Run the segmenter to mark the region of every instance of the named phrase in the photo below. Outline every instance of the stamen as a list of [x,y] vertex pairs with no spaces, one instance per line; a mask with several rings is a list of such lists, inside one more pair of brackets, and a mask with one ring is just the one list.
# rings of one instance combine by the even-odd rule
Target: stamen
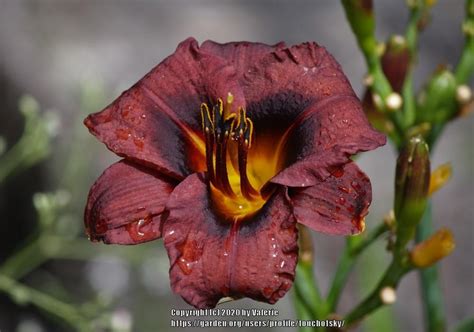
[[[231,105],[233,101],[233,96],[229,93],[227,97],[227,102],[225,106],[221,98],[217,100],[217,104],[213,106],[212,111],[210,111],[208,106],[204,102],[201,106],[202,125],[206,143],[206,163],[210,181],[213,187],[229,199],[233,201],[238,200],[240,205],[241,200],[251,201],[256,206],[260,206],[261,195],[250,183],[247,172],[248,152],[252,144],[253,128],[253,122],[246,117],[245,109],[239,107],[238,114],[231,113]],[[240,189],[235,182],[230,183],[227,165],[231,163],[231,159],[237,157],[238,165],[234,164],[238,170],[238,174],[240,182]],[[235,152],[236,156],[230,156],[227,152],[231,143],[230,150]],[[260,204],[256,204],[257,200]]]
[[247,171],[247,161],[248,151],[250,147],[251,143],[251,139],[253,131],[253,124],[251,120],[246,117],[245,109],[240,108],[239,113],[239,122],[237,127],[238,143],[238,154],[240,181],[241,191],[244,197],[250,200],[255,199],[259,194],[252,186],[248,178]]
[[216,157],[215,166],[216,172],[215,177],[216,181],[215,186],[231,197],[235,196],[234,192],[233,192],[229,182],[228,176],[226,159],[227,143],[230,132],[231,122],[234,120],[224,119],[223,116],[223,102],[219,97],[217,105],[214,105],[213,111],[214,136],[216,144]]
[[206,153],[206,164],[210,182],[216,185],[216,181],[215,176],[213,162],[214,138],[214,128],[208,106],[204,102],[201,106],[201,113],[203,132],[205,137]]
[[227,169],[227,145],[230,134],[231,125],[233,121],[233,118],[225,120],[222,124],[222,131],[220,136],[220,140],[217,141],[216,158],[216,166],[217,176],[222,186],[223,191],[230,196],[233,197],[235,196],[230,184]]

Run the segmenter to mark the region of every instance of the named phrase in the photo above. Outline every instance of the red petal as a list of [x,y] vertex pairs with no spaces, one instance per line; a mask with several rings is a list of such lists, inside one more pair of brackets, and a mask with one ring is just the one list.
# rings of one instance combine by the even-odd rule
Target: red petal
[[94,184],[90,190],[85,212],[85,224],[88,235],[92,241],[101,240],[106,243],[125,244],[135,244],[150,241],[161,237],[161,220],[166,202],[174,186],[168,181],[149,169],[122,160],[109,167]]
[[287,167],[271,180],[271,182],[289,186],[301,187],[314,185],[323,180],[331,174],[327,169],[335,165],[342,164],[348,162],[348,157],[361,151],[368,151],[376,148],[386,143],[386,137],[372,128],[364,114],[360,103],[357,98],[351,96],[332,98],[316,103],[306,109],[293,124],[293,128],[289,131],[283,148],[291,151],[287,156]]
[[222,58],[200,50],[196,41],[191,38],[181,43],[175,52],[153,69],[144,77],[101,112],[90,115],[84,122],[90,131],[106,144],[108,148],[119,155],[158,170],[162,173],[180,179],[193,172],[201,170],[202,165],[196,156],[200,155],[203,162],[205,152],[201,134],[200,103],[205,102],[216,102],[218,97],[225,98],[228,92],[233,93],[236,105],[244,106],[245,102],[236,77],[235,69]]
[[254,218],[235,224],[229,221],[221,220],[213,213],[206,184],[200,175],[195,174],[190,176],[176,187],[167,204],[169,215],[163,227],[164,241],[171,263],[170,275],[172,290],[179,294],[189,303],[198,308],[213,308],[221,298],[229,296],[234,298],[247,297],[266,302],[274,303],[285,294],[292,285],[297,259],[297,232],[291,210],[283,189],[272,197]]
[[362,110],[360,103],[336,60],[323,48],[314,43],[305,43],[289,48],[275,51],[265,56],[245,73],[242,85],[247,103],[247,114],[254,121],[256,137],[254,145],[258,148],[260,143],[275,146],[275,140],[279,139],[285,166],[290,167],[296,162],[292,169],[285,170],[271,181],[289,186],[313,185],[330,174],[324,170],[326,166],[347,162],[349,154],[373,149],[385,143],[385,137],[370,126]]
[[268,45],[263,43],[251,42],[240,42],[218,43],[207,39],[201,46],[201,50],[208,52],[226,59],[236,70],[240,78],[242,78],[243,74],[247,72],[250,67],[254,65],[264,56],[273,51],[281,49],[285,47],[285,43],[281,42],[274,45]]
[[248,70],[243,79],[242,85],[247,103],[247,114],[254,122],[264,117],[271,116],[284,116],[294,119],[309,105],[317,101],[337,96],[355,96],[354,92],[336,60],[323,48],[314,43],[305,43],[284,49],[279,49],[265,56],[261,60]]
[[370,179],[352,162],[349,163],[339,167],[333,167],[331,170],[332,174],[326,180],[308,188],[291,188],[290,195],[292,201],[294,214],[298,221],[316,231],[340,235],[346,235],[358,233],[362,231],[364,227],[364,223],[363,219],[367,214],[372,198]]

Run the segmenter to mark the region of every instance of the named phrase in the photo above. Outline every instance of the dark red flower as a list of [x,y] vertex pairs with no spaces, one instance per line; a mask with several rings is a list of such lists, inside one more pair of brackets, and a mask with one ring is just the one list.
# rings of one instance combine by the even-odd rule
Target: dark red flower
[[242,42],[222,44],[206,41],[200,46],[191,38],[181,43],[175,52],[101,112],[89,116],[84,122],[90,131],[110,149],[124,159],[108,168],[91,188],[85,212],[85,223],[90,240],[121,244],[137,244],[162,237],[171,262],[170,275],[172,289],[196,308],[214,307],[222,297],[248,297],[273,304],[288,291],[293,283],[298,254],[296,221],[317,231],[342,235],[358,233],[363,229],[363,220],[371,200],[370,181],[349,158],[357,152],[371,150],[385,143],[385,137],[372,129],[364,115],[360,103],[338,64],[326,50],[312,42],[287,48],[283,43],[272,46],[256,43]]

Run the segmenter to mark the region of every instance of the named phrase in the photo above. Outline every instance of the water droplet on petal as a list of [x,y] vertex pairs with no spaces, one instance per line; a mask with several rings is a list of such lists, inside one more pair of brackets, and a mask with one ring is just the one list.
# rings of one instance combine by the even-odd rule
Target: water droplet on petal
[[132,222],[126,226],[126,230],[134,242],[142,242],[150,240],[155,238],[157,234],[155,229],[153,228],[152,219],[151,215],[148,215],[143,218],[140,218]]
[[265,287],[262,292],[265,297],[269,298],[273,293],[273,292],[272,288],[268,287]]
[[117,128],[115,131],[116,137],[119,139],[124,140],[128,140],[129,137],[131,137],[131,134],[129,129],[123,128]]
[[177,263],[179,267],[184,274],[188,275],[192,272],[194,265],[198,262],[202,255],[203,249],[202,244],[198,244],[196,240],[191,240],[177,246],[178,250],[181,252],[181,256],[178,259]]
[[358,193],[361,189],[361,185],[358,182],[354,181],[353,182],[352,180],[351,185]]
[[133,141],[135,145],[140,151],[143,150],[144,144],[144,138],[140,137],[134,137]]
[[348,188],[343,186],[339,186],[338,188],[339,190],[345,192],[345,193],[349,193],[352,191]]
[[344,175],[344,171],[342,167],[340,166],[329,166],[327,169],[330,174],[335,177],[338,178],[342,177]]

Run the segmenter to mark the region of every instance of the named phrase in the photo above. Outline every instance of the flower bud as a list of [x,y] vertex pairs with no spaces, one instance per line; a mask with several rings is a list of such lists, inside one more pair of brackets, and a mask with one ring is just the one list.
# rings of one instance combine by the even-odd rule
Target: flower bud
[[456,115],[458,108],[456,100],[456,90],[457,86],[455,76],[448,70],[444,68],[441,68],[433,75],[431,79],[418,96],[417,105],[417,123],[428,122],[435,124],[443,124],[454,117]]
[[423,268],[428,267],[434,264],[443,258],[449,255],[455,248],[455,244],[453,236],[451,232],[447,228],[442,228],[435,233],[430,237],[417,245],[413,249],[410,254],[410,259],[413,265],[417,267]]
[[403,248],[414,236],[415,229],[423,214],[427,203],[428,191],[430,180],[430,165],[428,145],[419,135],[410,139],[406,145],[401,151],[397,161],[395,183],[395,195],[394,210],[397,223],[397,239],[396,248]]
[[380,290],[379,295],[382,302],[382,303],[387,304],[393,304],[396,300],[396,293],[395,289],[389,286],[386,286]]
[[394,35],[388,40],[386,49],[381,59],[381,62],[383,71],[395,92],[401,92],[402,87],[409,67],[410,59],[410,53],[405,38],[398,35]]
[[[342,3],[345,9],[346,15],[349,22],[354,32],[359,40],[361,41],[370,39],[374,44],[373,36],[375,28],[375,19],[373,13],[373,0],[343,0]],[[371,43],[370,47],[375,47],[375,45]]]
[[431,195],[435,192],[439,190],[441,188],[448,182],[451,177],[452,173],[452,169],[451,164],[447,163],[442,165],[441,165],[434,170],[431,175],[430,180],[429,191],[429,195]]

